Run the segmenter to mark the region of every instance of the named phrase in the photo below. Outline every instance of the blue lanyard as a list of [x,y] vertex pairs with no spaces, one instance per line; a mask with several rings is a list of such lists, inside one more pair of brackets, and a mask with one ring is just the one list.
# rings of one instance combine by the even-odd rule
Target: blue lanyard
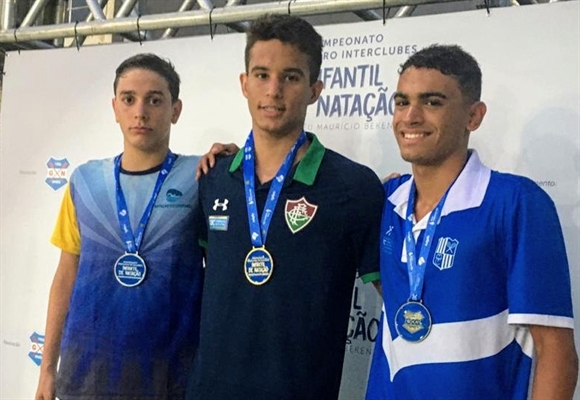
[[248,137],[244,148],[243,171],[249,225],[250,229],[252,245],[255,247],[264,247],[268,231],[275,207],[278,201],[286,177],[291,168],[298,149],[306,142],[306,135],[303,130],[290,150],[272,182],[262,214],[261,223],[259,222],[255,191],[255,163],[253,130]]
[[114,164],[114,168],[116,191],[117,214],[120,226],[121,235],[127,253],[138,253],[143,237],[145,229],[150,219],[154,205],[162,186],[172,167],[176,157],[171,151],[169,151],[160,169],[154,189],[150,200],[142,216],[138,226],[134,234],[132,228],[126,202],[120,182],[120,178],[121,154],[115,157]]
[[416,258],[416,249],[414,236],[412,231],[413,225],[413,214],[416,189],[414,180],[410,190],[407,208],[405,226],[405,238],[407,257],[407,264],[410,288],[410,300],[419,302],[422,294],[426,265],[435,232],[449,189],[445,193],[437,205],[432,211],[429,218],[422,243],[418,261]]

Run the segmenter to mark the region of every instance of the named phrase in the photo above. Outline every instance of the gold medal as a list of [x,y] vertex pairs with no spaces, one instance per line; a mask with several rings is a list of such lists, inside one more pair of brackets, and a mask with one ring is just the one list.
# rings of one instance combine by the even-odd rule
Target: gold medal
[[253,248],[246,257],[244,264],[244,269],[245,275],[248,281],[255,286],[259,286],[264,284],[271,278],[273,270],[273,259],[269,252],[263,247]]

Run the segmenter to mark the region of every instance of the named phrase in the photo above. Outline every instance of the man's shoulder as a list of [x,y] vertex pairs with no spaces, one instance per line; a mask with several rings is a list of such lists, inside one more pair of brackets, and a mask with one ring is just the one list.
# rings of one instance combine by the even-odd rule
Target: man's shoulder
[[[210,173],[216,173],[220,172],[221,173],[229,171],[233,161],[236,156],[236,154],[232,154],[234,155],[220,156],[216,157],[216,160],[214,168],[210,169]],[[242,170],[241,164],[237,169]]]
[[337,194],[341,193],[351,200],[354,207],[359,207],[368,208],[369,211],[382,209],[384,198],[384,191],[379,178],[375,172],[367,166],[354,161],[334,151],[327,149],[316,179],[322,186],[331,187],[335,190]]
[[107,170],[112,170],[114,166],[114,160],[113,156],[108,158],[100,159],[95,159],[89,160],[77,166],[74,170],[71,176],[71,179],[79,175],[89,175],[97,173],[101,173]]
[[[200,185],[217,180],[220,180],[231,175],[230,172],[230,168],[235,157],[235,155],[230,155],[226,156],[220,156],[216,157],[214,166],[205,174],[200,178]],[[241,165],[239,169],[241,172]]]
[[362,177],[381,183],[374,171],[369,167],[353,160],[333,150],[327,148],[325,151],[325,155],[322,161],[333,170],[337,171],[340,175],[355,181],[359,180]]
[[393,193],[402,185],[407,182],[411,179],[411,175],[409,174],[404,174],[397,177],[392,178],[383,183],[384,190],[386,195],[389,196]]
[[533,180],[528,177],[520,175],[492,170],[490,180],[490,188],[494,194],[499,194],[511,197],[523,197],[521,198],[532,197],[550,199],[549,195],[544,190],[540,183]]
[[179,163],[185,164],[189,165],[192,164],[196,167],[202,157],[199,155],[188,155],[178,154],[178,156],[176,160],[176,164]]
[[89,169],[94,168],[101,168],[105,166],[113,166],[115,157],[106,157],[108,158],[96,159],[91,159],[86,161],[78,166],[77,168]]

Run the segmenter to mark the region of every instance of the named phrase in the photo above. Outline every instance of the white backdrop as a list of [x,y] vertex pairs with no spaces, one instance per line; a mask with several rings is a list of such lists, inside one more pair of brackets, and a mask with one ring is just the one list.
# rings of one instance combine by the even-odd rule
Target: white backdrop
[[[0,399],[32,399],[38,376],[49,287],[57,264],[59,251],[48,243],[67,178],[75,167],[89,159],[113,156],[121,151],[122,139],[111,109],[113,71],[124,58],[139,52],[154,52],[171,59],[181,74],[184,112],[172,132],[172,149],[180,153],[204,153],[214,141],[242,143],[250,128],[249,113],[239,88],[238,75],[243,69],[244,36],[240,33],[214,37],[196,37],[139,44],[131,43],[88,48],[8,53],[6,60],[0,124],[1,197],[0,278],[0,354]],[[480,61],[484,78],[483,100],[488,104],[488,114],[481,128],[472,135],[472,144],[491,168],[527,175],[539,183],[555,200],[564,230],[573,283],[575,311],[580,310],[580,160],[579,5],[577,1],[530,6],[494,9],[489,17],[484,10],[393,20],[318,27],[325,40],[325,57],[322,74],[326,87],[321,100],[310,108],[306,126],[328,146],[372,167],[380,177],[392,171],[408,172],[409,167],[400,159],[391,130],[391,112],[389,101],[396,85],[398,65],[416,50],[435,42],[460,44]],[[377,328],[378,300],[370,288],[357,285],[352,307],[341,400],[361,399]],[[318,332],[296,332],[306,339]],[[580,327],[576,320],[577,348]]]

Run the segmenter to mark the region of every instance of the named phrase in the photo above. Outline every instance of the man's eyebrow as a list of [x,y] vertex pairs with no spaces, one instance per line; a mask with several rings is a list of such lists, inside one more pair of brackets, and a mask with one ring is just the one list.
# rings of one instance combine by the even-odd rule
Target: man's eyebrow
[[[284,73],[295,73],[300,75],[301,76],[305,76],[305,74],[303,70],[299,68],[294,67],[290,67],[283,70]],[[264,66],[257,65],[251,68],[251,72],[266,72],[270,71],[270,69]]]
[[261,66],[257,65],[259,66],[255,66],[251,68],[251,72],[262,71],[268,71],[268,68]]
[[[164,96],[166,95],[162,92],[164,91],[156,90],[153,90],[149,91],[145,94],[148,96],[155,95]],[[133,90],[122,90],[118,93],[121,95],[134,95],[137,93]]]
[[447,99],[448,97],[444,93],[436,91],[431,91],[433,92],[429,92],[421,93],[419,97],[422,99],[426,99],[432,97],[437,97],[443,99]]
[[[435,97],[443,99],[447,99],[449,97],[448,96],[441,92],[435,91],[433,91],[429,92],[419,93],[419,98],[423,100],[433,97]],[[407,99],[410,97],[408,95],[402,92],[398,91],[397,90],[394,94],[395,99],[396,98]]]
[[296,73],[302,76],[306,76],[305,75],[303,70],[299,68],[297,68],[291,67],[293,68],[288,68],[284,69],[284,72],[287,73]]
[[165,96],[164,92],[160,90],[150,90],[152,91],[148,91],[147,94],[148,96],[153,95]]

